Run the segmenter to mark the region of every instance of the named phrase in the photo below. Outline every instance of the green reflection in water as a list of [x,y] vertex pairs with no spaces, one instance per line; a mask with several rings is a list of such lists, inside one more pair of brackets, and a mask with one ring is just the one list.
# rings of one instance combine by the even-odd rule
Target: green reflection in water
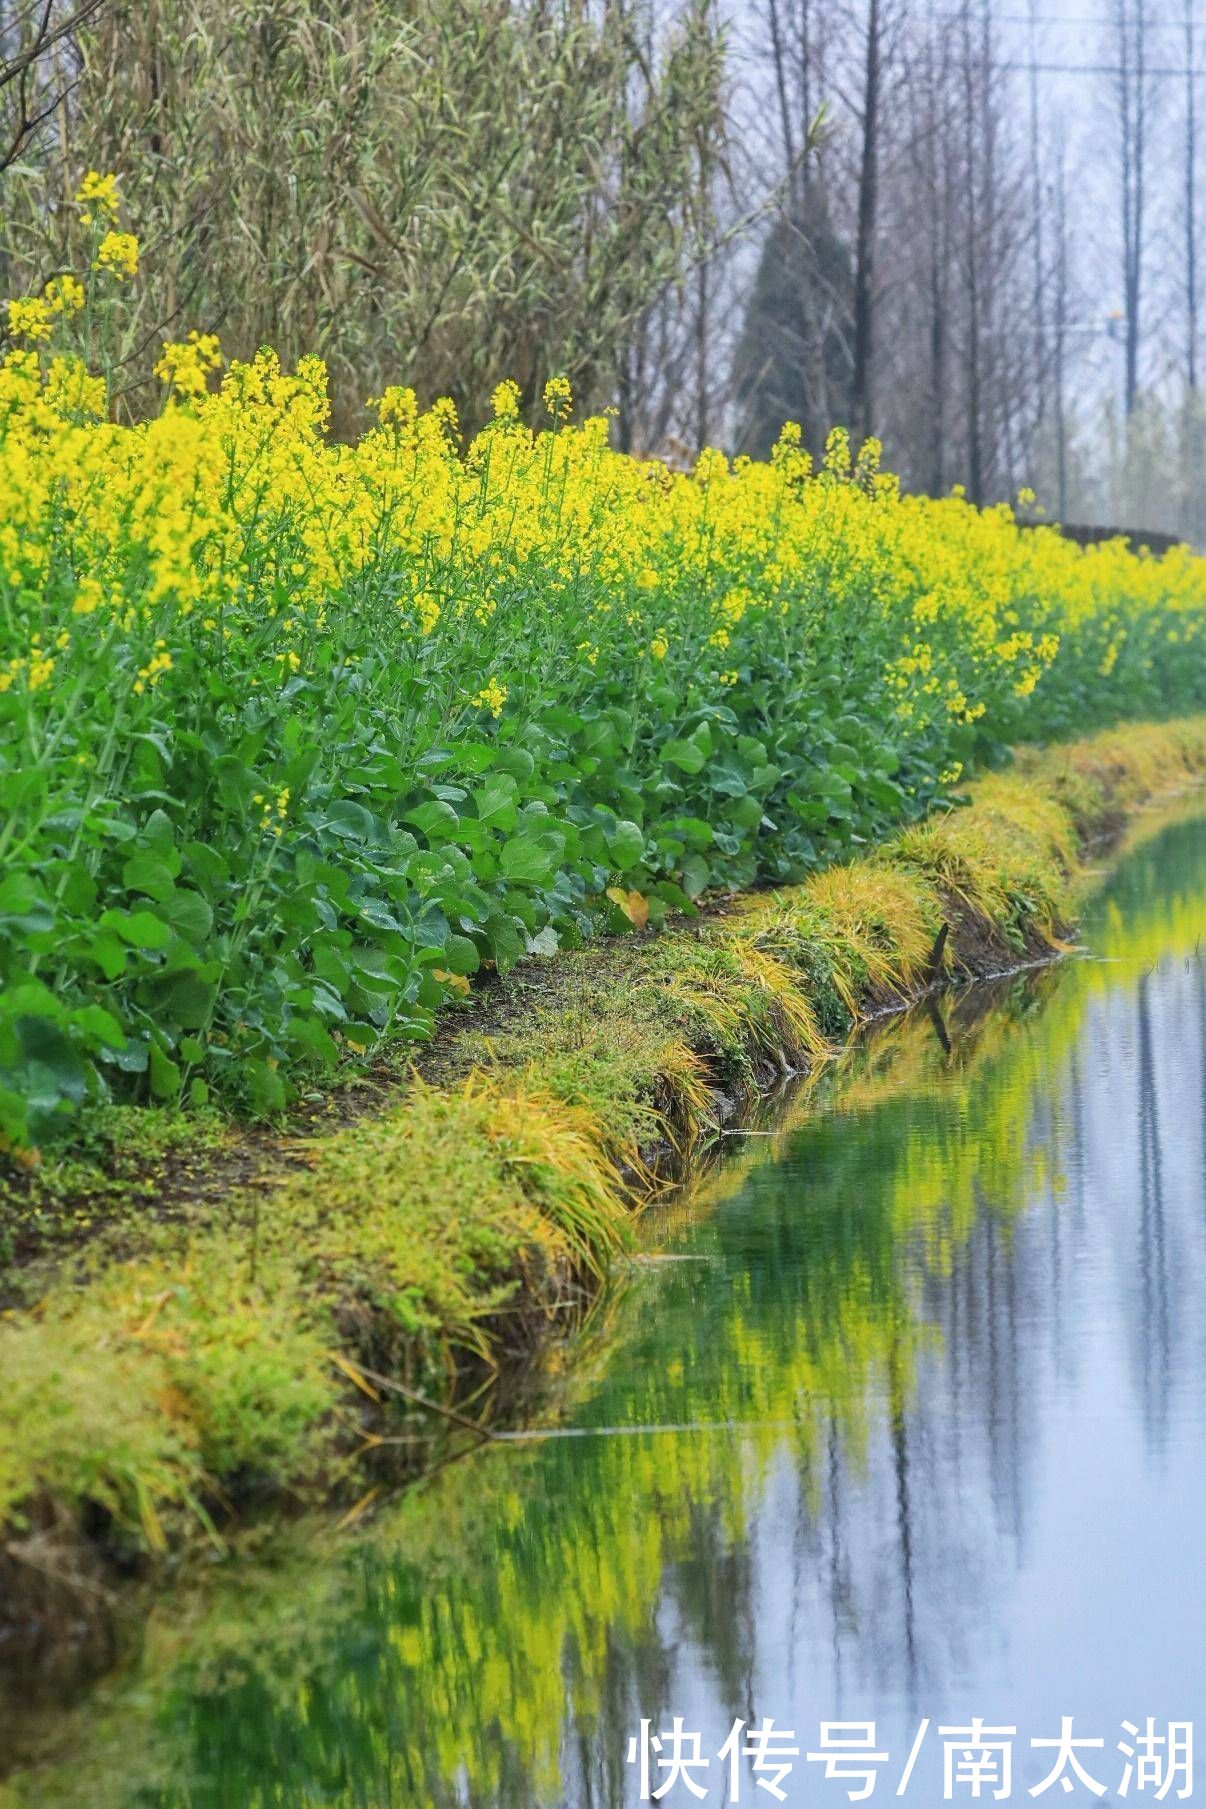
[[[1174,825],[1123,864],[1094,909],[1087,937],[1096,956],[965,998],[944,1026],[920,1012],[887,1027],[789,1102],[775,1137],[750,1141],[690,1198],[649,1217],[649,1245],[679,1260],[635,1264],[614,1290],[595,1329],[535,1403],[534,1424],[565,1434],[464,1452],[349,1545],[312,1536],[269,1569],[252,1566],[153,1615],[140,1656],[44,1741],[46,1757],[0,1787],[4,1809],[42,1804],[237,1805],[611,1805],[632,1800],[622,1750],[640,1716],[674,1712],[675,1649],[685,1643],[704,1655],[714,1693],[740,1713],[758,1663],[752,1550],[760,1518],[786,1464],[812,1521],[821,1519],[837,1463],[856,1488],[874,1439],[885,1438],[896,1492],[907,1485],[909,1418],[920,1366],[961,1332],[952,1282],[971,1240],[989,1235],[992,1263],[1007,1275],[1014,1232],[1038,1199],[1063,1196],[1079,1123],[1060,1106],[1060,1088],[1083,1061],[1094,1000],[1138,991],[1159,959],[1192,953],[1206,920],[1206,837],[1199,820]],[[1206,995],[1199,968],[1197,1050],[1206,1038]],[[993,1360],[968,1344],[972,1367]]]

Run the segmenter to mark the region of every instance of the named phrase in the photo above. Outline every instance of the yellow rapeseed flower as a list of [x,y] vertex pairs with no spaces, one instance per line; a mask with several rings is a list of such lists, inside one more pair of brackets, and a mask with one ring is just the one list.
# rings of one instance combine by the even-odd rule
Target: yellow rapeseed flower
[[161,639],[155,643],[156,650],[146,665],[139,669],[137,677],[132,688],[135,693],[141,695],[148,685],[154,686],[165,672],[171,669],[173,664],[171,656],[164,649],[165,643]]
[[71,354],[53,357],[44,379],[44,399],[49,406],[67,416],[83,415],[98,418],[106,413],[107,389],[104,377],[91,375],[83,359]]
[[94,575],[83,575],[77,582],[75,595],[72,602],[72,613],[80,616],[92,614],[100,605],[103,600],[103,587]]
[[120,279],[135,276],[138,266],[139,242],[135,235],[127,232],[110,230],[101,240],[93,261],[93,269],[99,272],[108,272]]
[[476,693],[471,700],[473,707],[485,707],[494,718],[500,717],[508,695],[508,687],[499,682],[498,678],[491,678],[489,682]]
[[202,334],[193,330],[185,342],[164,342],[162,355],[154,367],[154,374],[170,386],[181,397],[195,399],[207,393],[209,374],[221,366],[221,352],[218,337],[213,334]]
[[89,170],[83,179],[74,197],[75,203],[81,209],[80,217],[83,224],[90,225],[96,220],[105,221],[115,217],[118,210],[117,177],[112,174],[102,174],[94,170]]
[[73,275],[68,273],[50,279],[44,287],[43,297],[52,314],[69,314],[79,312],[85,304],[86,294],[84,287]]
[[498,384],[492,394],[491,402],[493,415],[496,420],[505,422],[518,420],[520,400],[519,385],[509,379]]
[[378,399],[369,399],[368,406],[376,408],[381,426],[402,429],[412,427],[418,415],[417,399],[413,389],[401,386],[389,386]]
[[543,392],[543,400],[546,411],[556,420],[566,420],[572,409],[572,392],[569,380],[564,374],[551,377],[546,383]]
[[12,337],[34,340],[49,338],[52,326],[52,311],[46,300],[40,297],[10,299],[7,303],[8,329]]

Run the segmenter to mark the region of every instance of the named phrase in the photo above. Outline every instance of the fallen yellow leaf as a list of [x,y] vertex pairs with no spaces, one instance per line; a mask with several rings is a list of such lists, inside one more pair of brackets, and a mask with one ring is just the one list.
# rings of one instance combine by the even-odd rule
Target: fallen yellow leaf
[[649,916],[649,904],[647,899],[637,891],[626,891],[620,887],[608,887],[606,895],[622,912],[635,927],[640,929],[645,927]]

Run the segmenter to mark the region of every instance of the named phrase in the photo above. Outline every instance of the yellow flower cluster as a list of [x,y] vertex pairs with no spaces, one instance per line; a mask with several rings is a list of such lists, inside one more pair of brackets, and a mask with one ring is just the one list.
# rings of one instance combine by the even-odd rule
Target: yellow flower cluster
[[117,180],[114,174],[103,174],[91,169],[85,176],[74,197],[83,225],[90,226],[96,221],[106,221],[115,217],[118,209]]
[[284,825],[287,818],[291,792],[290,788],[286,787],[281,789],[273,796],[261,793],[253,794],[252,802],[261,810],[260,829],[270,833],[279,838],[283,833]]
[[148,685],[154,685],[165,672],[171,670],[173,662],[171,656],[166,650],[166,643],[161,639],[156,639],[153,652],[146,665],[139,668],[137,677],[133,685],[134,693],[140,695]]
[[99,243],[93,263],[93,270],[110,272],[119,278],[133,277],[137,273],[139,246],[137,238],[131,233],[120,231],[108,231]]
[[76,314],[85,304],[85,291],[83,286],[71,273],[49,279],[40,297],[14,298],[7,302],[8,327],[11,338],[37,340],[50,338],[56,316]]
[[543,398],[546,411],[556,419],[561,420],[568,418],[572,407],[572,393],[570,383],[565,376],[554,376],[544,385]]
[[487,709],[494,718],[500,717],[508,695],[508,688],[493,678],[473,696],[472,702],[475,707]]
[[71,314],[79,312],[85,306],[86,292],[83,285],[70,272],[50,279],[44,290],[44,298],[51,314]]
[[519,386],[512,380],[505,380],[496,387],[492,395],[492,411],[495,419],[502,421],[515,421],[519,416],[520,393]]
[[180,398],[196,398],[206,393],[210,373],[221,366],[220,342],[215,334],[201,334],[194,329],[184,342],[164,344],[162,354],[154,367],[154,374],[171,387]]
[[50,337],[52,324],[51,309],[42,297],[10,299],[7,304],[8,327],[11,337],[35,340]]
[[[848,436],[836,429],[816,470],[790,423],[767,463],[705,451],[689,474],[613,451],[605,416],[569,425],[570,384],[555,376],[543,388],[552,427],[536,433],[523,423],[516,384],[498,384],[490,423],[466,445],[451,401],[421,411],[411,388],[392,386],[376,402],[379,424],[352,444],[329,441],[326,372],[316,357],[287,374],[270,350],[224,367],[216,336],[198,331],[165,346],[155,369],[169,391],[161,416],[130,428],[108,422],[103,383],[71,353],[49,355],[55,322],[79,310],[84,289],[64,273],[36,297],[8,302],[9,334],[23,342],[0,361],[0,577],[18,633],[57,625],[45,590],[55,572],[69,571],[60,620],[87,617],[96,657],[121,657],[135,697],[152,691],[193,634],[218,635],[252,686],[283,685],[330,659],[348,676],[368,654],[417,672],[434,710],[484,709],[497,719],[532,670],[556,691],[563,670],[625,685],[624,673],[732,699],[773,672],[801,671],[822,644],[838,670],[867,670],[910,739],[988,722],[1004,738],[1040,705],[1047,728],[1083,721],[1086,685],[1122,699],[1188,697],[1201,669],[1206,577],[1188,551],[1157,560],[1133,556],[1121,542],[1080,550],[1049,527],[1020,528],[1008,506],[977,511],[957,494],[940,501],[901,495],[870,442],[853,459]],[[94,252],[97,268],[128,276],[137,268],[137,240],[114,228],[116,185],[92,171],[76,199],[104,232]],[[43,675],[22,646],[6,649],[8,686],[70,691],[88,649],[79,645]],[[933,771],[954,768],[939,748]]]

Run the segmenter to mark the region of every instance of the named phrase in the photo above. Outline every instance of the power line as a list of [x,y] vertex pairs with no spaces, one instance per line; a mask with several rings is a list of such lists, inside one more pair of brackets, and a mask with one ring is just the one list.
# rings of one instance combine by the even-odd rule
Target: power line
[[1206,72],[1204,68],[1190,67],[1146,66],[1141,71],[1134,66],[1103,64],[1067,64],[1024,61],[997,65],[1003,71],[1052,74],[1126,75],[1136,80],[1152,77],[1175,77],[1183,80],[1187,77],[1197,77]]
[[[1034,24],[1036,29],[1067,26],[1082,28],[1087,27],[1098,27],[1104,29],[1117,29],[1119,21],[1105,16],[1092,16],[1078,17],[1070,15],[1063,15],[1035,19]],[[1144,21],[1144,31],[1174,31],[1183,34],[1186,22],[1182,21]],[[993,15],[992,24],[1019,25],[1029,27],[1031,22],[1026,15]],[[950,18],[962,17],[961,13],[952,11],[941,15]],[[1189,22],[1197,27],[1206,21],[1194,18]]]
[[[1183,80],[1206,73],[1203,68],[1165,65],[1148,65],[1141,71],[1133,64],[1126,67],[1106,62],[1078,63],[1037,61],[1030,59],[998,65],[1002,70],[1012,73],[1064,75],[1128,76],[1143,79],[1148,77]],[[1028,13],[993,14],[992,25],[1020,26],[1035,31],[1050,27],[1071,26],[1082,28],[1118,29],[1119,19],[1105,15],[1078,16],[1072,15],[1052,15],[1032,18]],[[969,16],[969,7],[936,9],[931,16],[953,23],[961,21]],[[1144,21],[1144,30],[1170,30],[1184,34],[1186,20],[1176,21]],[[1199,18],[1195,10],[1188,23],[1193,30],[1206,26],[1206,19]],[[1124,27],[1133,22],[1123,19]]]
[[[1117,29],[1120,23],[1117,18],[1106,15],[1052,15],[1031,20],[1028,14],[994,14],[991,21],[994,25],[1004,24],[1030,27],[1032,23],[1037,28],[1068,26],[1079,28],[1094,27]],[[1184,33],[1185,19],[1175,20],[1144,20],[1143,25],[1145,31],[1172,31]],[[937,10],[935,16],[952,20],[963,19],[965,9],[945,8]],[[1188,22],[1195,27],[1206,25],[1206,15],[1200,17],[1195,13]],[[1134,24],[1134,20],[1123,20],[1124,25]]]

